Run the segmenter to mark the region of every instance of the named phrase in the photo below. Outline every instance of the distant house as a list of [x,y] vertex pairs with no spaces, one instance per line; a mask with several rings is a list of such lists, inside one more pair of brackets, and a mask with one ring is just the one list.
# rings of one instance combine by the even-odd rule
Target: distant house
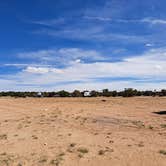
[[89,91],[84,91],[83,95],[84,93],[84,97],[90,97],[91,95]]
[[37,97],[43,97],[43,96],[41,92],[38,92],[37,95]]

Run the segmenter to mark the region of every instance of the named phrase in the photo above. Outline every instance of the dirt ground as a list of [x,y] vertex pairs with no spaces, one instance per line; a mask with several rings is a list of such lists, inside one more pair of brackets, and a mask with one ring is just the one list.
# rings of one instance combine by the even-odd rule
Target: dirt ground
[[143,166],[166,166],[166,98],[152,97],[122,98],[117,98],[0,98],[0,166],[49,166],[53,165],[58,166]]

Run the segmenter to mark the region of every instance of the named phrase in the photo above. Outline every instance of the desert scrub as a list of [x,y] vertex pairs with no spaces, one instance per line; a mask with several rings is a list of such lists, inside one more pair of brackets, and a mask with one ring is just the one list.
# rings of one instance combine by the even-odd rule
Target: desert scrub
[[42,163],[47,162],[47,159],[43,159],[39,160],[39,163]]
[[81,147],[77,149],[78,152],[83,153],[84,153],[84,154],[89,152],[90,151],[86,148]]
[[152,130],[154,129],[154,127],[150,125],[147,127]]
[[166,128],[166,124],[162,124],[160,125],[162,128]]
[[33,140],[34,139],[38,139],[39,138],[35,135],[32,135]]
[[43,156],[39,159],[39,163],[43,163],[47,162],[47,157],[45,156]]
[[0,140],[6,140],[7,138],[7,134],[1,134],[0,136]]
[[60,158],[60,156],[64,156],[66,154],[63,152],[58,155]]
[[99,150],[98,153],[98,155],[104,155],[105,154],[105,150]]
[[83,158],[83,155],[82,154],[78,154],[79,159],[80,158]]
[[166,150],[160,150],[159,153],[165,155],[166,155]]
[[143,122],[139,121],[133,121],[133,123],[132,121],[133,125],[137,126],[139,128],[144,128],[145,126]]
[[71,142],[70,147],[75,147],[76,145],[76,143],[72,143]]
[[50,164],[53,165],[59,166],[62,160],[63,160],[62,156],[58,156],[57,158],[50,161]]

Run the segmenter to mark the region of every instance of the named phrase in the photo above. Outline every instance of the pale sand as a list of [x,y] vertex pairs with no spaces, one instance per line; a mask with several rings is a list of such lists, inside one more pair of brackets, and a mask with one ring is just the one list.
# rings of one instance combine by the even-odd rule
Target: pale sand
[[166,142],[166,115],[160,115],[152,113],[154,112],[166,110],[166,98],[152,97],[138,97],[136,98],[23,98],[25,99],[17,98],[0,98],[0,166],[10,165],[11,166],[47,166],[51,165],[76,166],[166,166]]

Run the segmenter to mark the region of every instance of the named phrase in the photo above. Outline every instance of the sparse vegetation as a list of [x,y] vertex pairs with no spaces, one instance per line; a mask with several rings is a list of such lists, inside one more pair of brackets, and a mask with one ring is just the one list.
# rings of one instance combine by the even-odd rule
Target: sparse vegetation
[[165,155],[166,155],[166,150],[160,150],[159,153]]
[[150,125],[147,127],[152,130],[154,129],[154,127]]
[[166,128],[166,124],[162,124],[160,125],[162,128]]
[[103,150],[99,150],[98,154],[100,155],[104,155],[105,153],[105,151]]
[[[166,90],[164,89],[160,91],[139,91],[135,89],[129,88],[127,88],[122,91],[109,91],[108,89],[104,89],[102,90],[104,91],[100,92],[93,90],[90,92],[90,96],[93,97],[103,96],[108,97],[115,97],[120,96],[125,97],[142,96],[158,96],[163,97],[161,96],[166,96]],[[82,92],[78,90],[74,90],[73,92],[69,92],[62,90],[63,91],[55,92],[43,92],[42,91],[41,96],[38,95],[38,92],[16,92],[12,91],[4,92],[0,92],[0,97],[3,96],[20,97],[24,97],[22,98],[28,97],[84,97],[84,91]]]
[[4,134],[0,135],[0,140],[6,140],[7,138],[7,134]]
[[77,151],[84,154],[89,152],[89,150],[87,148],[81,147],[77,149]]
[[78,154],[78,157],[81,158],[84,156],[82,154]]
[[35,135],[32,135],[33,140],[34,139],[38,139],[39,138]]
[[72,143],[71,142],[70,147],[75,147],[76,143]]

